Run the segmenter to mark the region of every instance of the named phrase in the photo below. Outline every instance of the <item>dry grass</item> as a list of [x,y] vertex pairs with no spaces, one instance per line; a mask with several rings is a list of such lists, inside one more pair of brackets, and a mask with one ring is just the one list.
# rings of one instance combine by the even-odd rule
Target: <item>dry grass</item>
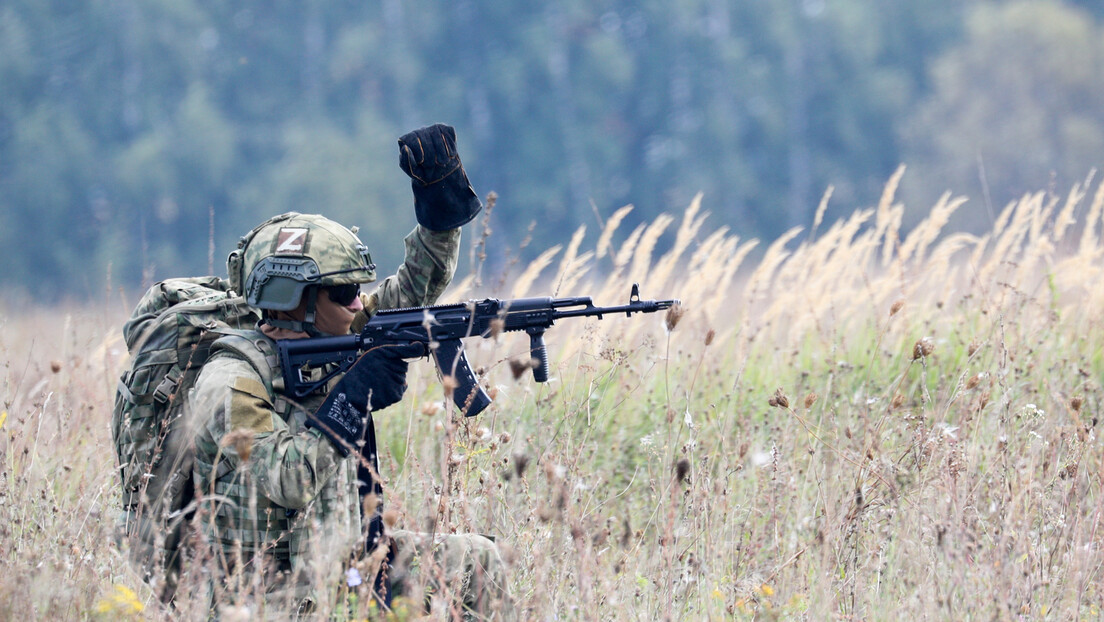
[[[598,304],[622,304],[635,280],[646,298],[681,297],[685,314],[670,333],[659,316],[564,322],[547,333],[554,369],[548,385],[514,378],[508,361],[526,351],[524,335],[467,343],[473,362],[484,368],[497,402],[479,419],[457,421],[428,365],[416,365],[408,401],[379,416],[390,504],[402,525],[494,534],[511,561],[512,589],[528,619],[1097,619],[1102,606],[1102,457],[1097,427],[1101,404],[1104,243],[1101,239],[1104,186],[1087,181],[1065,197],[1032,194],[1007,207],[989,233],[979,236],[943,231],[953,211],[971,205],[948,194],[912,232],[900,232],[904,207],[894,202],[897,174],[876,209],[860,211],[797,244],[795,231],[768,246],[754,266],[742,265],[754,247],[725,230],[711,231],[697,199],[679,220],[664,216],[623,236],[617,230],[627,211],[610,218],[593,251],[584,251],[585,229],[504,284],[507,294],[591,295]],[[1,315],[2,431],[0,446],[0,616],[10,618],[164,617],[111,542],[113,507],[117,500],[108,426],[118,362],[112,340],[125,312],[98,308]],[[668,253],[655,257],[656,244],[677,224]],[[447,295],[454,300],[474,295],[463,283]]]

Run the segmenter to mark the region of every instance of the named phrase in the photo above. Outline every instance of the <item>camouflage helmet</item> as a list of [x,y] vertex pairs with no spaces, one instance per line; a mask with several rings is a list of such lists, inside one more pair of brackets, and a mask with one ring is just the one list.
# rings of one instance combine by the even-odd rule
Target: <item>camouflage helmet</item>
[[228,256],[227,265],[231,289],[245,297],[248,305],[256,308],[277,311],[288,311],[298,307],[307,286],[327,286],[371,282],[376,280],[375,267],[365,246],[351,230],[322,216],[290,212],[269,219],[241,238],[237,248]]

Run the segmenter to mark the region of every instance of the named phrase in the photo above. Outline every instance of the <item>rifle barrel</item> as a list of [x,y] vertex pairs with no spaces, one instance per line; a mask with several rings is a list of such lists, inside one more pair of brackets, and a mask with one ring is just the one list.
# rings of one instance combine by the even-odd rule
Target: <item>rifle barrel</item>
[[590,307],[578,309],[559,310],[555,311],[555,318],[594,316],[600,317],[607,314],[625,313],[628,317],[635,313],[651,313],[667,309],[680,302],[676,299],[671,300],[643,300],[624,305],[608,307]]

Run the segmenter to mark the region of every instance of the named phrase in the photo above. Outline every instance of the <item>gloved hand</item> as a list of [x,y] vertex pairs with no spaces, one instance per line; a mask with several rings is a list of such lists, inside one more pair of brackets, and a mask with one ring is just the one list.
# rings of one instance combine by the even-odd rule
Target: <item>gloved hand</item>
[[400,167],[412,180],[416,216],[420,225],[434,231],[443,231],[457,228],[471,221],[482,208],[481,202],[470,184],[457,152],[455,130],[450,125],[436,124],[412,131],[399,138]]
[[378,347],[365,353],[333,388],[321,406],[307,422],[307,426],[317,429],[331,441],[342,455],[346,456],[357,448],[364,435],[368,412],[380,410],[400,401],[405,391],[408,363],[402,358],[424,355],[424,348],[416,343],[417,352],[410,347]]

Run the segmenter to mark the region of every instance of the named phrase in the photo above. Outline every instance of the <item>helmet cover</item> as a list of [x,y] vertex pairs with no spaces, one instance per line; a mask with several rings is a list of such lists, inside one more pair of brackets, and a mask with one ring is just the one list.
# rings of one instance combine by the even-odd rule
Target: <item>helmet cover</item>
[[243,295],[251,307],[276,311],[290,311],[298,306],[307,287],[372,282],[376,280],[375,268],[367,248],[351,230],[322,216],[291,212],[273,218],[260,225],[241,239],[237,248],[228,259],[228,271],[232,289]]

